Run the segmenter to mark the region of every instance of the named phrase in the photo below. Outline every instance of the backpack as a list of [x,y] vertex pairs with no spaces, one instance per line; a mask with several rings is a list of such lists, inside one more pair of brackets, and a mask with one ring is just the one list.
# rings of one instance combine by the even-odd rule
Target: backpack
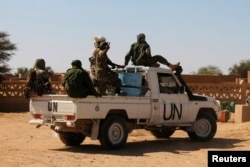
[[39,96],[43,96],[41,95],[46,94],[52,93],[51,86],[51,85],[44,71],[40,71],[39,73],[36,71],[32,71],[29,76],[29,80],[24,89],[23,90],[24,97],[27,98],[31,97],[32,92],[33,93],[35,93]]

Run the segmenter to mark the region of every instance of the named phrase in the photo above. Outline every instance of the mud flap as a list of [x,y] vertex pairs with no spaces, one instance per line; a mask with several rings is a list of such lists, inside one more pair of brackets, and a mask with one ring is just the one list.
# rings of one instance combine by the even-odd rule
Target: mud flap
[[91,120],[93,121],[93,125],[91,131],[91,139],[94,140],[98,139],[99,131],[100,120]]

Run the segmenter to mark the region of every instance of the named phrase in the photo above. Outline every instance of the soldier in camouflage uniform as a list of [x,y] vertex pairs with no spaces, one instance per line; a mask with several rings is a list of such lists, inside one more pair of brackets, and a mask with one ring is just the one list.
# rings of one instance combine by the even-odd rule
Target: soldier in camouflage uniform
[[159,64],[156,62],[158,62],[167,66],[172,70],[174,71],[179,65],[181,63],[173,64],[169,63],[165,58],[160,55],[158,55],[152,56],[149,44],[146,42],[146,38],[145,34],[141,33],[142,34],[137,35],[137,42],[133,43],[128,53],[126,54],[125,59],[125,66],[129,64],[128,63],[130,60],[130,58],[133,64],[134,65],[138,66],[140,65],[144,66],[159,67]]
[[97,93],[89,76],[88,72],[87,72],[82,68],[82,64],[80,60],[75,60],[71,62],[72,67],[66,71],[63,83],[63,85],[69,97],[82,98],[84,98],[88,96],[89,95],[93,95],[97,97],[98,97],[102,96],[98,93]]
[[31,70],[29,74],[28,81],[24,89],[24,94],[25,98],[29,98],[31,96],[32,92],[36,93],[38,96],[42,96],[43,94],[47,94],[52,93],[52,90],[51,85],[49,79],[51,76],[51,75],[45,68],[45,60],[43,59],[37,59],[35,63],[34,68]]
[[90,75],[93,81],[95,86],[97,86],[98,92],[102,94],[102,95],[106,95],[106,90],[108,86],[116,87],[115,88],[115,93],[120,93],[121,82],[119,78],[118,79],[118,74],[111,70],[109,66],[109,64],[112,68],[119,67],[117,68],[122,68],[125,66],[118,65],[114,63],[108,58],[107,53],[110,47],[109,44],[103,36],[98,36],[94,38],[95,44],[94,42],[95,48],[93,52],[92,57],[89,58],[90,62]]

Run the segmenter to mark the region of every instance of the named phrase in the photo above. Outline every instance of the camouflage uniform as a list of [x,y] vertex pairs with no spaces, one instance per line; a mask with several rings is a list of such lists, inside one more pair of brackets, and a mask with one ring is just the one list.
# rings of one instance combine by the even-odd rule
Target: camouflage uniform
[[89,95],[93,95],[97,97],[101,95],[97,93],[90,78],[88,73],[81,67],[81,61],[79,60],[76,60],[72,61],[72,68],[71,68],[66,71],[63,83],[64,88],[65,87],[67,87],[68,81],[66,81],[73,77],[74,79],[74,83],[76,88],[75,90],[67,89],[66,90],[69,97],[82,98],[84,98],[88,96]]
[[24,89],[24,94],[25,98],[29,98],[33,92],[40,96],[44,95],[42,94],[47,94],[52,93],[51,85],[49,79],[51,75],[51,74],[48,73],[45,68],[45,63],[44,59],[37,59],[35,63],[34,67],[29,74],[28,81]]
[[[145,41],[145,35],[143,34],[139,34],[137,37],[137,42],[133,43],[128,53],[126,54],[125,59],[125,66],[127,65],[131,58],[133,65],[139,66],[137,65],[148,66],[159,66],[158,62],[165,65],[169,67],[173,70],[172,67],[175,68],[177,67],[168,62],[165,58],[160,55],[158,55],[152,56],[149,44]],[[175,65],[179,66],[179,62]]]
[[[98,90],[98,92],[102,94],[103,95],[107,94],[106,93],[107,86],[110,85],[116,88],[116,92],[114,93],[118,93],[120,92],[121,82],[119,78],[118,79],[118,74],[114,72],[110,69],[108,65],[114,66],[123,67],[114,63],[108,58],[107,54],[108,48],[109,50],[109,45],[105,46],[107,47],[102,48],[102,43],[95,43],[96,48],[93,53],[92,57],[90,57],[90,75],[93,81],[95,86],[97,86]],[[101,42],[105,43],[106,42],[105,40],[101,41]]]

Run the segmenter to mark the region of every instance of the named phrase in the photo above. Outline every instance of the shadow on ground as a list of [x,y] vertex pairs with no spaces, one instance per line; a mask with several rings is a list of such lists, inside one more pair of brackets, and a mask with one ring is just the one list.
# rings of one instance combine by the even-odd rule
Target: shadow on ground
[[[79,146],[75,147],[65,147],[58,149],[52,149],[52,151],[62,151],[78,153],[99,154],[108,154],[124,156],[142,156],[146,153],[163,152],[170,152],[174,154],[182,154],[186,152],[194,151],[202,149],[215,150],[213,149],[226,150],[231,149],[235,147],[236,147],[235,145],[245,141],[246,140],[235,139],[229,138],[231,139],[225,138],[214,138],[213,140],[206,142],[196,142],[189,140],[191,139],[175,138],[170,138],[172,139],[162,140],[155,140],[145,141],[127,142],[125,146],[122,148],[118,150],[108,150],[102,149],[101,145],[87,144],[83,144]],[[237,145],[237,147],[240,147],[241,146]]]

